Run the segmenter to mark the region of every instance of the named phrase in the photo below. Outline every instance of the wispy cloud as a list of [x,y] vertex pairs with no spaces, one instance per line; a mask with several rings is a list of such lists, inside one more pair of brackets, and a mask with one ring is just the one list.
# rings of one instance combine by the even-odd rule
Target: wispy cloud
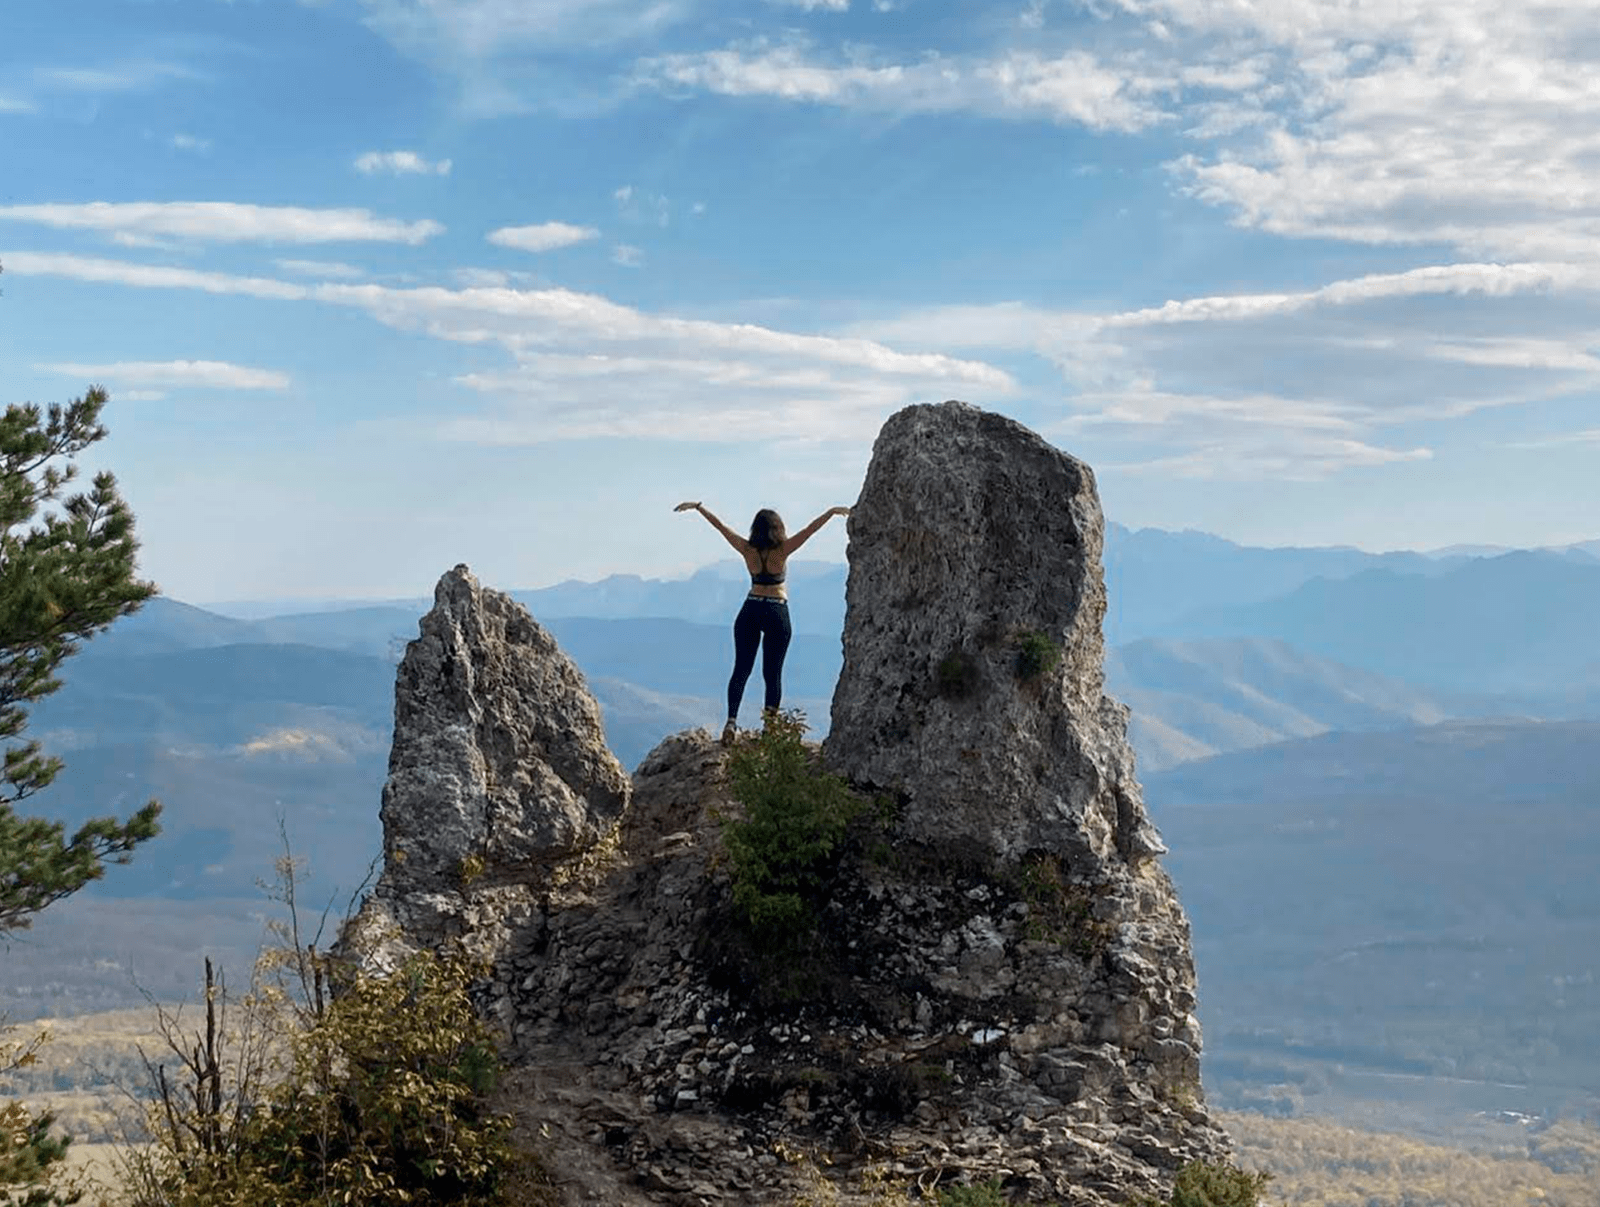
[[450,277],[454,283],[465,288],[507,288],[532,284],[536,281],[536,274],[522,271],[473,267],[460,267],[451,270]]
[[557,249],[598,238],[600,233],[597,228],[553,221],[540,224],[498,228],[487,236],[488,241],[497,245],[535,253]]
[[169,142],[174,149],[204,153],[212,147],[211,140],[180,132],[172,135]]
[[358,0],[367,25],[402,53],[424,63],[458,87],[462,108],[473,116],[496,116],[526,112],[539,107],[582,111],[614,103],[619,92],[609,79],[594,72],[587,63],[577,71],[571,67],[574,50],[587,59],[620,47],[647,47],[703,9],[700,0]]
[[[1600,361],[1592,318],[1600,268],[1556,263],[1457,263],[1360,276],[1295,291],[1209,295],[1109,313],[1041,308],[1020,303],[925,308],[848,327],[850,333],[908,348],[1032,354],[1054,365],[1068,387],[1053,432],[1095,440],[1110,466],[1183,476],[1321,478],[1345,468],[1404,464],[1426,458],[1415,442],[1389,447],[1380,434],[1403,424],[1444,425],[1490,408],[1533,405],[1593,388]],[[1162,451],[1127,462],[1116,457],[1121,446]]]
[[396,175],[420,174],[445,176],[451,172],[452,159],[446,158],[431,162],[414,151],[406,150],[383,151],[369,151],[359,156],[352,162],[355,169],[365,174],[386,173]]
[[669,199],[665,195],[625,183],[612,192],[618,216],[630,222],[646,222],[663,228],[669,225],[671,206]]
[[1357,440],[1330,438],[1304,438],[1296,440],[1260,439],[1214,444],[1177,454],[1124,463],[1101,462],[1100,472],[1143,474],[1172,478],[1223,481],[1320,481],[1350,469],[1432,460],[1433,452],[1427,448],[1396,449],[1373,446]]
[[111,235],[179,238],[222,243],[252,242],[311,243],[353,241],[395,242],[416,245],[443,231],[443,225],[431,220],[404,221],[377,217],[365,209],[317,209],[222,202],[93,202],[77,204],[45,204],[0,206],[0,220],[29,222],[59,228],[95,230]]
[[463,375],[459,383],[486,397],[490,413],[448,423],[441,433],[451,438],[504,443],[529,443],[607,434],[672,439],[741,440],[763,435],[806,442],[865,438],[894,407],[929,396],[1005,397],[1017,389],[1010,374],[986,362],[927,352],[903,352],[868,339],[791,332],[753,324],[655,314],[568,289],[395,287],[371,283],[302,284],[56,254],[19,253],[7,258],[7,271],[156,288],[177,288],[315,302],[363,311],[385,325],[457,343],[500,346],[512,361],[504,371]]
[[1600,428],[1591,428],[1537,439],[1507,442],[1506,447],[1522,450],[1541,450],[1578,445],[1600,445]]
[[332,279],[358,279],[367,275],[366,270],[357,266],[342,262],[311,259],[281,258],[272,261],[280,270],[294,275]]
[[642,59],[636,68],[636,83],[669,89],[686,88],[729,96],[768,96],[788,100],[911,113],[974,111],[1001,117],[1024,117],[1079,124],[1096,129],[1135,131],[1162,120],[1165,114],[1154,96],[1174,86],[1170,77],[1154,75],[1135,61],[1107,63],[1086,50],[1074,49],[1051,57],[1021,50],[990,58],[926,56],[915,62],[884,61],[862,56],[838,62],[814,55],[807,45],[794,43],[762,44]]
[[155,386],[253,390],[286,388],[290,383],[288,375],[280,372],[215,361],[174,360],[162,362],[115,362],[102,364],[57,363],[36,365],[37,370],[88,380],[138,387]]
[[636,246],[627,244],[618,244],[613,247],[612,262],[620,266],[632,268],[642,267],[644,260],[644,253],[642,249]]
[[1225,40],[1265,57],[1277,86],[1274,103],[1246,123],[1255,133],[1181,156],[1171,166],[1193,195],[1231,210],[1238,223],[1293,237],[1337,238],[1377,244],[1449,243],[1471,254],[1518,258],[1594,260],[1600,240],[1600,204],[1593,187],[1595,155],[1600,152],[1600,40],[1593,38],[1595,7],[1585,0],[1528,6],[1476,0],[1445,4],[1408,0],[1378,5],[1316,5],[1240,0],[1223,6],[1194,0],[1114,0],[1143,23],[1160,22],[1183,41]]
[[123,61],[99,67],[40,67],[31,73],[36,84],[44,89],[86,93],[111,93],[144,91],[174,80],[198,80],[206,78],[205,73],[180,62],[148,59]]
[[6,256],[4,266],[8,273],[57,277],[96,283],[111,283],[140,288],[166,288],[189,289],[220,295],[228,294],[282,300],[298,300],[311,296],[309,287],[272,279],[190,269],[152,265],[59,253],[13,252]]
[[690,0],[361,0],[370,26],[405,50],[484,60],[502,53],[563,46],[644,41],[688,16],[694,7]]

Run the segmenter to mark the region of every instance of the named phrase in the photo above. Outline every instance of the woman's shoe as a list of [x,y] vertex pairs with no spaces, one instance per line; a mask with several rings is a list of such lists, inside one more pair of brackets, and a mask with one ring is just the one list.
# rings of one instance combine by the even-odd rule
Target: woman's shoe
[[721,744],[726,747],[731,745],[734,741],[737,733],[736,722],[734,719],[729,719],[726,723],[721,736]]

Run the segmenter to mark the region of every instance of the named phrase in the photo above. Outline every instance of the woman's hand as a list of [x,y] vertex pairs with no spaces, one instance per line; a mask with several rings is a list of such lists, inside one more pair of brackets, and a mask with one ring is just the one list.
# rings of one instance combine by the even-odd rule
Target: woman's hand
[[701,505],[699,502],[682,502],[674,508],[674,512],[682,512],[682,511],[699,509]]

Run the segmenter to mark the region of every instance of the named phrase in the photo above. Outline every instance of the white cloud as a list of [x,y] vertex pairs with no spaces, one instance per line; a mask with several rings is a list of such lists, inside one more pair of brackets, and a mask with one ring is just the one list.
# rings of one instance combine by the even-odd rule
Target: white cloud
[[516,285],[525,285],[534,283],[537,279],[535,274],[529,272],[473,267],[459,267],[451,270],[450,277],[453,282],[465,288],[506,288]]
[[1273,293],[1215,295],[1168,301],[1159,306],[1100,315],[1082,311],[1050,310],[1018,302],[933,307],[910,311],[891,319],[864,321],[850,327],[858,334],[921,346],[982,347],[1039,350],[1060,339],[1085,341],[1110,330],[1182,324],[1258,320],[1291,315],[1321,306],[1350,307],[1378,301],[1449,295],[1499,298],[1575,290],[1600,290],[1600,267],[1534,263],[1496,264],[1462,263],[1432,266],[1337,281],[1313,289]]
[[669,225],[670,215],[670,201],[665,195],[626,184],[616,189],[613,194],[618,216],[633,222],[647,222],[663,228]]
[[966,111],[1077,123],[1097,129],[1138,130],[1164,117],[1151,95],[1171,86],[1171,80],[1152,76],[1133,64],[1107,65],[1081,49],[1050,57],[1018,51],[993,59],[927,57],[912,63],[850,61],[836,64],[811,60],[802,45],[790,44],[668,55],[639,61],[636,82],[664,87],[679,86],[731,96],[769,96],[783,99],[911,113]]
[[1167,478],[1246,481],[1267,480],[1292,481],[1321,481],[1345,470],[1431,460],[1431,448],[1396,449],[1373,446],[1357,440],[1330,438],[1308,438],[1299,440],[1256,440],[1210,445],[1173,455],[1126,463],[1101,462],[1099,472],[1149,474]]
[[35,112],[36,107],[33,102],[14,96],[0,94],[0,114],[22,114]]
[[627,244],[618,244],[613,247],[612,262],[620,266],[632,268],[637,268],[643,266],[644,254],[642,249],[636,246]]
[[178,252],[185,250],[184,245],[171,239],[165,239],[130,231],[119,230],[110,234],[111,242],[120,247]]
[[500,228],[491,232],[487,237],[488,241],[497,245],[535,253],[557,249],[597,238],[601,232],[593,227],[575,225],[557,221],[549,221],[541,224]]
[[741,440],[762,437],[808,442],[867,439],[890,411],[911,401],[956,396],[992,398],[1012,395],[1017,385],[1008,373],[988,363],[934,352],[902,352],[874,340],[786,331],[749,323],[648,313],[595,295],[560,289],[397,287],[368,283],[299,284],[63,255],[20,253],[6,260],[7,271],[160,288],[177,288],[316,302],[361,310],[388,326],[465,344],[498,346],[512,358],[508,370],[465,375],[460,384],[484,395],[491,412],[448,423],[442,433],[455,439],[526,443],[593,435],[630,435],[669,439]]
[[1593,269],[1557,263],[1462,263],[1418,268],[1396,273],[1375,274],[1336,282],[1315,289],[1289,293],[1224,295],[1166,302],[1162,306],[1108,316],[1100,322],[1102,327],[1126,327],[1159,324],[1257,318],[1283,314],[1323,304],[1344,306],[1386,299],[1448,294],[1459,295],[1475,294],[1498,297],[1564,288],[1600,289],[1600,265]]
[[[1560,0],[1523,6],[1490,0],[1396,0],[1380,5],[1316,3],[1312,0],[1237,0],[1224,6],[1199,0],[1115,0],[1144,23],[1157,19],[1177,30],[1187,46],[1220,42],[1248,48],[1249,61],[1274,80],[1272,107],[1253,114],[1259,134],[1180,156],[1172,166],[1193,195],[1231,210],[1239,223],[1294,237],[1339,238],[1377,244],[1447,243],[1471,255],[1533,259],[1595,259],[1600,233],[1600,200],[1593,185],[1600,144],[1600,48],[1593,0]],[[1213,120],[1196,129],[1198,135],[1226,136],[1226,123]]]
[[169,141],[171,146],[175,149],[202,153],[208,151],[212,146],[211,140],[180,132],[172,135]]
[[769,0],[769,2],[783,6],[800,8],[808,12],[822,10],[837,12],[847,12],[850,6],[850,0]]
[[367,25],[404,54],[422,62],[456,85],[462,110],[473,116],[485,117],[524,113],[543,106],[565,112],[591,112],[614,103],[618,92],[608,74],[595,72],[589,62],[594,55],[619,46],[650,46],[702,7],[698,0],[359,0]]
[[370,26],[407,52],[480,61],[506,53],[576,45],[589,46],[605,43],[645,41],[688,15],[694,6],[687,0],[361,0]]
[[[1391,444],[1382,435],[1403,425],[1427,425],[1427,432],[1489,408],[1527,407],[1593,390],[1600,365],[1600,335],[1592,326],[1600,266],[1551,263],[1456,263],[1358,277],[1294,291],[1190,297],[1117,313],[1056,310],[1020,303],[934,307],[852,325],[849,332],[906,348],[1033,354],[1053,364],[1065,380],[1064,416],[1047,430],[1095,441],[1096,465],[1197,477],[1317,478],[1361,466],[1401,465],[1425,459],[1426,445],[1414,439]],[[1131,461],[1118,456],[1131,448],[1141,454]]]
[[130,60],[103,67],[67,67],[37,68],[32,74],[36,82],[47,89],[88,93],[108,93],[144,91],[172,80],[197,80],[205,78],[204,74],[181,63],[155,60]]
[[431,220],[406,221],[376,217],[366,209],[317,209],[222,202],[94,202],[78,204],[43,204],[0,206],[0,220],[31,222],[59,228],[96,230],[115,236],[184,238],[208,242],[265,242],[308,243],[351,241],[376,241],[418,244],[443,231],[443,225]]
[[385,152],[371,151],[362,154],[353,161],[353,166],[359,171],[368,175],[382,172],[397,175],[416,174],[445,176],[451,172],[452,161],[447,158],[431,162],[411,150],[397,150]]
[[1508,442],[1507,447],[1523,450],[1540,450],[1577,445],[1600,445],[1600,428],[1591,428],[1543,438],[1522,441]]
[[59,363],[36,365],[36,369],[82,379],[107,382],[117,385],[257,390],[287,388],[291,379],[284,373],[223,362],[177,360],[162,362],[117,362],[102,364]]
[[366,270],[348,263],[310,259],[280,258],[272,261],[280,270],[294,275],[335,279],[357,279],[367,275]]
[[8,273],[59,277],[94,283],[111,283],[143,288],[172,288],[191,289],[214,294],[232,294],[282,300],[304,299],[311,295],[308,287],[266,278],[242,277],[231,274],[142,264],[57,253],[14,252],[6,255],[3,265]]

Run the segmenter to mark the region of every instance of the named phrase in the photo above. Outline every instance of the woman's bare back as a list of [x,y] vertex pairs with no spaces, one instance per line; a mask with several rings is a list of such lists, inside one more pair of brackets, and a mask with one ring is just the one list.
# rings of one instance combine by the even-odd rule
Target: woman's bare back
[[[763,552],[748,544],[742,553],[751,576],[764,572],[771,574],[786,574],[787,555],[781,547],[765,550],[763,564]],[[784,584],[761,584],[752,582],[749,593],[769,598],[786,599],[786,588]]]

